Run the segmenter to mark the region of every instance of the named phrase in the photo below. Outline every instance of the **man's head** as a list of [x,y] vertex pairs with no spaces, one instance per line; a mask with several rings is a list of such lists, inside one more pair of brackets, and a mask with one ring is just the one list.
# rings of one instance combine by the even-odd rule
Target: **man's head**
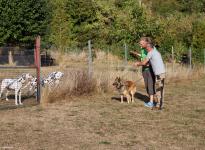
[[147,49],[148,51],[150,51],[148,50],[153,48],[153,42],[151,38],[149,37],[141,37],[139,43],[141,47]]

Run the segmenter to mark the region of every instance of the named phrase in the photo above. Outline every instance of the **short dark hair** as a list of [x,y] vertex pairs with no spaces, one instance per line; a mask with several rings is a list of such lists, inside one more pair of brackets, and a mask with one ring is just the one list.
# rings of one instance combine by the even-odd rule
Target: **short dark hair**
[[142,37],[141,36],[140,41],[145,41],[147,43],[152,47],[154,46],[153,40],[149,37]]

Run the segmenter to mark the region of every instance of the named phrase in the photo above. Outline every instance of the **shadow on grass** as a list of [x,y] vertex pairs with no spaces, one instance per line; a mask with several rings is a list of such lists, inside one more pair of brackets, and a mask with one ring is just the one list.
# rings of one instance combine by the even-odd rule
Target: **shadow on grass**
[[[138,92],[136,92],[134,96],[135,98],[135,100],[139,100],[145,102],[145,103],[149,102],[149,97],[145,95]],[[119,97],[111,97],[112,101],[113,100],[121,101],[120,95]],[[126,97],[123,97],[123,101],[127,101]]]
[[136,92],[134,96],[136,97],[134,98],[138,98],[137,99],[146,103],[149,102],[149,97],[141,93],[137,92]]
[[9,101],[4,100],[6,99],[1,99],[0,102],[0,111],[11,110],[24,108],[28,107],[32,107],[37,105],[39,104],[36,100],[35,98],[28,97],[26,96],[22,97],[22,102],[24,102],[23,105],[15,105],[15,98],[16,97],[12,96],[7,97],[9,98]]
[[[120,102],[121,102],[121,98],[119,97],[111,97],[111,100],[116,100]],[[123,97],[123,102],[126,101],[127,101],[126,97]]]

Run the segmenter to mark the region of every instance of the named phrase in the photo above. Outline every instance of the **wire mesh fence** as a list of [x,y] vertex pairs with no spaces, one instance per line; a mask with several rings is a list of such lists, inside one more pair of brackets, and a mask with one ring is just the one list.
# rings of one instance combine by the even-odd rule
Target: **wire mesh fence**
[[15,47],[0,47],[0,67],[6,66],[4,67],[19,66],[30,66],[34,65],[34,49],[30,49]]
[[[33,90],[33,95],[28,92],[30,88],[26,88],[22,90],[22,95],[29,97],[36,96],[40,99],[41,83],[41,79],[48,78],[49,74],[60,71],[66,74],[65,72],[71,72],[76,69],[81,70],[87,71],[90,79],[94,76],[96,78],[100,80],[100,78],[107,78],[106,80],[112,81],[112,78],[118,76],[123,76],[128,79],[135,81],[141,77],[141,68],[133,66],[133,62],[127,61],[130,57],[129,51],[133,49],[129,45],[125,43],[121,45],[113,47],[109,47],[99,48],[95,45],[92,44],[92,41],[88,41],[88,43],[82,48],[67,48],[66,52],[62,53],[58,51],[52,50],[48,52],[46,51],[42,51],[41,54],[36,54],[36,49],[40,50],[40,42],[37,47],[35,44],[35,48],[31,49],[12,47],[0,47],[0,81],[7,79],[15,79],[19,78],[23,74],[28,73],[33,76],[38,78],[38,91],[35,96]],[[179,65],[174,61],[171,62],[172,69],[168,67],[167,72],[178,72]],[[174,53],[174,48],[172,47],[171,55],[173,60],[175,58]],[[191,60],[188,60],[187,68],[191,69],[194,67],[190,67],[191,63],[190,64]],[[121,53],[121,60],[113,53]],[[191,59],[191,49],[188,54],[189,54],[188,59]],[[137,57],[132,60],[139,60]],[[170,66],[169,64],[165,66]],[[111,84],[110,82],[106,84]],[[64,82],[61,83],[64,84]]]
[[[34,50],[32,49],[18,49],[18,51],[10,47],[0,49],[1,52],[0,57],[1,60],[0,65],[0,77],[1,87],[0,85],[1,98],[2,100],[7,99],[7,92],[9,92],[8,98],[13,102],[15,98],[15,91],[22,85],[17,84],[18,80],[25,74],[29,74],[34,77],[35,75],[36,77],[36,70],[34,62]],[[23,87],[22,86],[21,94],[23,99],[31,98],[35,101],[35,96],[36,94],[34,88],[33,90],[29,90],[30,86],[23,88],[27,83],[23,83]],[[20,80],[19,83],[21,83]]]
[[38,101],[39,88],[38,90],[39,83],[35,81],[38,77],[37,71],[38,67],[41,67],[37,64],[40,64],[39,61],[40,60],[38,55],[40,49],[39,49],[36,44],[34,48],[16,47],[0,47],[0,80],[1,84],[0,89],[0,98],[2,99],[6,99],[8,102],[8,97],[12,97],[9,99],[15,99],[15,104],[17,105],[22,104],[21,99],[24,98],[31,98],[35,100],[36,98]]

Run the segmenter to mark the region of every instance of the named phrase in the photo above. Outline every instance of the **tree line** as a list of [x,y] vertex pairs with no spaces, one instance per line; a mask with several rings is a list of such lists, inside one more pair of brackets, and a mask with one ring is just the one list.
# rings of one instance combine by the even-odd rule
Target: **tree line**
[[[141,36],[149,36],[153,38],[160,51],[165,58],[170,58],[172,48],[173,46],[176,58],[178,61],[181,55],[188,52],[188,48],[192,48],[194,63],[203,62],[204,58],[205,38],[205,0],[197,0],[193,1],[187,0],[154,0],[156,1],[143,0],[76,0],[0,0],[0,45],[2,46],[13,45],[26,45],[33,44],[34,39],[37,35],[41,35],[42,39],[42,44],[46,46],[51,45],[63,52],[68,47],[85,47],[88,40],[92,40],[93,46],[100,47],[105,47],[123,45],[123,43],[127,43],[132,50],[138,48],[138,41]],[[113,48],[112,52],[119,55],[123,55]]]

